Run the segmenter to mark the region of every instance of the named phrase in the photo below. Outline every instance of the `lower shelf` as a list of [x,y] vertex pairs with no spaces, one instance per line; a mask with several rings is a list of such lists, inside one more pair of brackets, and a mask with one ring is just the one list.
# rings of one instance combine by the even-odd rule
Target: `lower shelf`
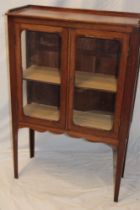
[[[108,131],[112,129],[113,125],[113,115],[109,113],[93,111],[74,111],[74,118],[73,120],[76,125],[79,125],[85,127],[93,128],[97,129],[106,130]],[[55,106],[46,105],[34,103],[32,103],[25,106],[24,107],[24,115],[32,117],[42,119],[57,121],[59,120],[59,111],[57,107]]]
[[113,115],[109,113],[102,112],[96,111],[74,111],[74,122],[76,125],[80,125],[80,126],[92,128],[104,130],[108,130],[106,131],[112,130],[113,124]]
[[42,104],[33,103],[29,104],[28,103],[25,107],[24,105],[24,114],[31,117],[42,119],[57,121],[59,120],[59,111],[57,107],[55,106],[44,105]]

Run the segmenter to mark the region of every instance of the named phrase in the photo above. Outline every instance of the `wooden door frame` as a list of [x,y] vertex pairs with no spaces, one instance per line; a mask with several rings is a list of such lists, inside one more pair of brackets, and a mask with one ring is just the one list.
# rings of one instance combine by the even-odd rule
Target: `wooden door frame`
[[[17,61],[16,65],[17,79],[18,83],[17,84],[18,107],[18,112],[20,124],[25,124],[23,125],[29,124],[33,124],[38,125],[38,124],[44,127],[45,126],[47,131],[48,127],[64,129],[65,128],[65,124],[66,118],[65,120],[66,112],[66,108],[67,80],[67,57],[68,59],[67,50],[67,46],[68,34],[67,30],[61,27],[57,27],[37,24],[30,24],[23,22],[25,23],[16,23],[15,25],[16,53],[16,58],[15,58]],[[60,97],[60,117],[59,121],[52,121],[41,119],[34,118],[30,117],[24,115],[23,111],[22,86],[22,69],[21,40],[21,32],[25,30],[36,31],[43,32],[56,33],[60,35],[61,39],[61,59],[60,63],[61,73]]]
[[[120,126],[121,114],[122,103],[123,101],[124,87],[126,71],[127,63],[129,48],[129,34],[125,33],[105,31],[96,31],[88,29],[72,29],[69,31],[70,35],[70,40],[71,48],[69,52],[70,54],[69,59],[69,63],[71,63],[71,66],[69,70],[69,87],[70,87],[68,91],[68,100],[67,98],[68,103],[67,110],[69,110],[68,114],[69,114],[67,125],[68,129],[76,132],[80,132],[82,137],[83,133],[87,133],[93,135],[109,137],[114,138],[118,138],[119,130]],[[120,58],[119,71],[118,81],[117,86],[118,86],[118,90],[116,94],[115,112],[115,116],[114,125],[112,131],[107,131],[99,130],[91,128],[87,128],[76,125],[74,125],[72,119],[73,114],[73,110],[74,82],[75,69],[76,45],[76,37],[80,35],[83,36],[92,36],[97,38],[108,39],[112,40],[115,39],[120,41],[122,45],[121,50]]]

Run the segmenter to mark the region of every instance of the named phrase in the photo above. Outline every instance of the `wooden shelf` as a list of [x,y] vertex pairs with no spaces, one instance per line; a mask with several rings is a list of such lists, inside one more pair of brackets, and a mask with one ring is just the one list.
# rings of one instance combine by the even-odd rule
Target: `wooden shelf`
[[[117,79],[112,75],[108,75],[96,73],[76,71],[76,87],[87,89],[94,89],[112,92],[116,92],[117,90]],[[33,66],[30,67],[26,69],[23,75],[23,78],[27,80],[32,80],[36,81],[45,82],[53,84],[60,84],[61,79],[60,77],[60,73],[59,69],[55,68],[38,66],[33,65]]]
[[109,131],[112,130],[113,126],[113,115],[109,113],[100,112],[96,111],[74,111],[74,122],[77,126],[78,125],[85,127],[93,128],[98,129],[105,130]]
[[116,92],[117,90],[117,80],[114,76],[110,75],[101,74],[97,73],[86,72],[80,71],[76,71],[76,87],[87,89],[94,89],[108,91],[112,92]]
[[60,72],[58,68],[47,67],[41,66],[32,65],[32,66],[26,69],[23,74],[23,79],[37,81],[44,82],[52,84],[60,84]]
[[[80,126],[92,128],[106,130],[111,130],[113,126],[113,115],[109,113],[100,112],[94,111],[74,111],[74,122],[76,125],[80,125]],[[57,121],[59,120],[59,110],[54,106],[44,105],[42,104],[33,103],[29,104],[28,103],[25,107],[24,105],[24,114],[28,116],[37,118],[42,119]]]
[[59,120],[59,111],[57,107],[53,106],[46,105],[34,103],[30,103],[32,104],[26,104],[28,105],[24,106],[24,114],[31,117],[42,119],[57,121]]

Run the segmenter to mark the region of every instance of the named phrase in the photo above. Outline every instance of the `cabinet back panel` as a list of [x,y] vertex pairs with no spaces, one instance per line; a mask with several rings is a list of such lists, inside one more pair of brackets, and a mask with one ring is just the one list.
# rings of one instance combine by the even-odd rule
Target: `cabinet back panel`
[[32,65],[48,66],[53,67],[60,67],[60,56],[61,40],[58,34],[53,33],[41,32],[27,31],[26,36],[26,40],[27,61],[27,65],[28,67]]
[[30,103],[34,102],[39,104],[50,105],[59,107],[60,105],[60,87],[56,85],[52,85],[39,82],[29,81],[27,83],[27,93],[28,103]]
[[79,37],[77,38],[76,51],[77,51],[76,56],[76,70],[81,71],[86,71],[99,73],[115,75],[117,76],[118,72],[118,68],[120,49],[120,44],[118,40],[109,40],[101,39],[86,37]]
[[77,88],[75,92],[74,99],[74,108],[75,110],[84,111],[96,110],[108,112],[114,112],[115,96],[115,94],[114,93],[110,93],[94,90],[86,90]]

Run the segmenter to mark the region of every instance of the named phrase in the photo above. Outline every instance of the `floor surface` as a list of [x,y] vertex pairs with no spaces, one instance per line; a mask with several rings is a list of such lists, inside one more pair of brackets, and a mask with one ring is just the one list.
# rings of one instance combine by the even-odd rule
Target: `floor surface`
[[51,135],[51,140],[44,141],[44,139],[37,140],[36,144],[36,155],[34,159],[29,159],[28,146],[21,143],[19,145],[19,179],[17,180],[13,179],[12,157],[10,145],[10,140],[1,143],[0,148],[0,210],[78,210],[139,210],[140,208],[140,141],[136,141],[135,144],[131,145],[128,152],[125,176],[122,182],[120,192],[120,198],[118,203],[113,203],[113,188],[112,153],[111,149],[104,145],[98,145],[82,141],[83,140],[75,141],[73,140],[65,142],[64,137],[61,143],[61,135],[57,141],[57,136]]

